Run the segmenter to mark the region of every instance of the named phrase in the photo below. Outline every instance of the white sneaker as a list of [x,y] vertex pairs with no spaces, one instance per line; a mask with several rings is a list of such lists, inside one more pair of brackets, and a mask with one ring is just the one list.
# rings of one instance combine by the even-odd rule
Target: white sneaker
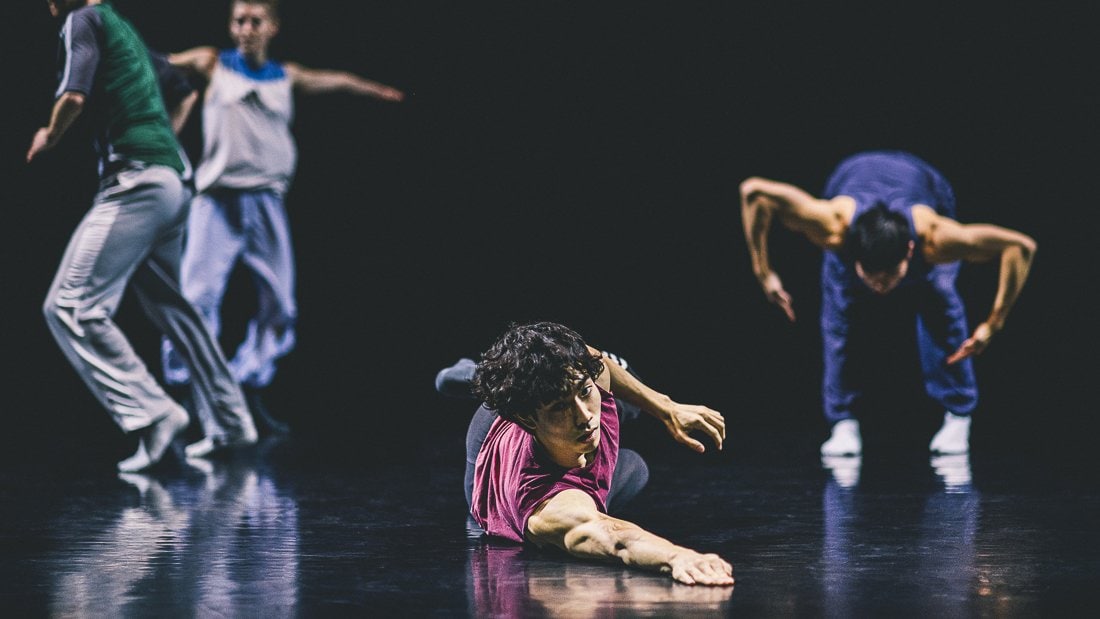
[[862,449],[862,444],[858,421],[854,419],[846,419],[838,422],[833,425],[831,436],[821,447],[821,456],[856,456],[860,454]]
[[945,413],[943,426],[934,436],[929,445],[930,452],[939,454],[961,454],[969,452],[969,437],[971,422],[971,416],[960,416],[949,411]]

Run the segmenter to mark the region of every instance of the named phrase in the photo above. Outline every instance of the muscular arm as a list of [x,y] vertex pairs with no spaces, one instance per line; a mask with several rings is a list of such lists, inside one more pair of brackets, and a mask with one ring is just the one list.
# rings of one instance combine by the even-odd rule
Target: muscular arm
[[341,71],[309,69],[294,63],[286,63],[285,66],[295,88],[306,94],[318,94],[334,92],[345,92],[357,95],[366,96],[386,101],[399,102],[403,100],[405,94],[399,90],[353,74]]
[[767,240],[773,217],[777,217],[784,226],[793,231],[801,233],[816,245],[824,249],[836,249],[841,246],[847,226],[844,210],[831,201],[816,199],[798,187],[753,176],[740,184],[740,195],[743,227],[751,258],[753,271],[769,299],[783,310],[791,321],[795,319],[790,297],[783,288],[778,276],[772,271],[769,259]]
[[678,545],[645,530],[633,523],[611,517],[598,511],[591,497],[579,490],[565,490],[540,505],[528,520],[527,539],[540,546],[553,545],[576,557],[608,561],[619,561],[626,565],[668,574],[674,579],[685,584],[730,585],[734,583],[731,565],[714,554],[702,554]]
[[999,259],[1000,263],[998,287],[990,314],[987,319],[947,362],[952,363],[982,352],[992,337],[1003,328],[1007,315],[1017,299],[1027,278],[1037,245],[1031,237],[1020,232],[989,224],[961,224],[948,218],[936,216],[934,220],[930,240],[931,249],[929,259],[933,262],[948,262],[962,259],[971,262],[982,262]]
[[55,101],[48,126],[40,128],[36,133],[26,156],[26,161],[30,162],[41,153],[54,147],[84,109],[85,97],[82,93],[75,92],[65,92]]
[[[601,386],[611,391],[618,398],[637,406],[662,422],[674,439],[701,453],[705,451],[704,444],[690,436],[690,432],[698,430],[710,437],[720,451],[725,437],[724,417],[719,413],[705,406],[681,404],[647,386],[616,363],[604,360],[606,370],[601,379],[607,377],[608,384]],[[588,347],[592,355],[602,355],[595,348]]]

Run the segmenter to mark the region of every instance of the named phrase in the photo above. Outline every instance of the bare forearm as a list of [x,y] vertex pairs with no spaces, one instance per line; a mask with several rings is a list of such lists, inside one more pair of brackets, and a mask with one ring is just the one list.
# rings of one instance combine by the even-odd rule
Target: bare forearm
[[602,560],[617,560],[628,566],[665,573],[680,583],[721,586],[734,584],[732,566],[716,554],[702,554],[688,548],[676,545],[627,521],[620,520],[602,515],[572,529],[565,535],[564,548],[574,556]]
[[[644,384],[616,363],[604,361],[604,365],[607,370],[607,385],[617,398],[639,407],[663,423],[674,439],[701,453],[706,450],[702,442],[689,435],[698,430],[709,437],[720,450],[725,437],[725,420],[719,412],[702,405],[692,405],[680,403]],[[598,356],[598,351],[589,347],[589,352]]]
[[988,321],[995,328],[999,330],[1003,325],[1011,308],[1017,299],[1027,278],[1035,249],[1035,242],[1028,238],[1029,242],[1005,249],[1001,257],[998,289]]
[[747,245],[749,250],[753,272],[758,279],[762,279],[771,272],[768,256],[767,238],[771,223],[771,212],[760,205],[759,201],[750,201],[743,197],[742,206],[742,217]]
[[[767,242],[774,215],[778,212],[789,210],[795,201],[813,200],[808,194],[793,186],[756,177],[752,177],[742,182],[740,188],[742,219],[746,240],[752,262],[753,271],[758,280],[763,281],[771,272]],[[780,218],[787,227],[797,231],[803,231],[796,217],[789,215],[785,218]]]
[[[673,402],[668,396],[660,393],[644,384],[626,370],[613,361],[604,361],[609,375],[612,393],[618,398],[635,405],[653,415],[660,417],[666,416]],[[596,356],[602,353],[589,346],[590,352]]]
[[49,124],[46,128],[49,135],[49,141],[51,145],[56,144],[75,121],[82,111],[85,99],[84,95],[76,92],[65,92],[58,98],[53,107]]
[[1000,329],[1017,298],[1026,280],[1037,245],[1030,236],[1014,230],[990,224],[976,224],[960,225],[950,220],[944,219],[937,222],[935,236],[936,262],[962,259],[973,262],[982,262],[999,258],[1000,264],[997,293],[987,323],[994,330]]
[[43,153],[53,148],[58,142],[82,111],[84,103],[84,95],[77,92],[65,92],[55,102],[48,125],[40,128],[36,131],[26,154],[25,160],[30,163]]
[[671,562],[677,554],[689,550],[680,547],[661,537],[647,531],[632,523],[607,516],[601,516],[588,523],[575,527],[567,533],[563,541],[563,548],[572,555],[582,558],[601,560],[620,561],[625,565],[664,572],[670,571]]
[[389,93],[396,93],[396,89],[371,80],[353,75],[348,76],[349,82],[347,88],[349,92],[357,95],[368,96],[375,98],[390,98]]
[[732,566],[714,554],[702,554],[674,544],[630,522],[614,518],[597,511],[592,498],[578,490],[566,490],[543,504],[528,521],[528,538],[539,545],[553,545],[579,558],[621,562],[626,565],[668,573],[675,580],[688,584],[725,585],[733,584]]

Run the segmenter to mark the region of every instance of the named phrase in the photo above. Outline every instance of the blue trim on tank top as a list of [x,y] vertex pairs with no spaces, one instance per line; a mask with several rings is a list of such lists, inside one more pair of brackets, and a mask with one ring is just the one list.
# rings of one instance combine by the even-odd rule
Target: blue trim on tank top
[[286,78],[286,74],[281,64],[269,60],[263,65],[257,68],[252,67],[238,50],[234,49],[222,50],[219,56],[219,60],[222,65],[231,70],[244,76],[257,81],[273,81]]

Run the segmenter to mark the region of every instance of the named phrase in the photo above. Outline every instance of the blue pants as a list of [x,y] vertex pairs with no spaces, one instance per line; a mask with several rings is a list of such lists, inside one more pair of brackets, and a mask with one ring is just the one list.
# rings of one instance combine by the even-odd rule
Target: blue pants
[[[970,414],[977,404],[977,387],[970,358],[949,366],[944,362],[969,336],[964,305],[955,287],[960,262],[928,266],[919,255],[914,257],[910,265],[911,272],[898,288],[886,296],[897,297],[910,310],[916,324],[918,349],[925,388],[929,396],[945,409],[960,415]],[[844,262],[835,252],[826,252],[822,268],[822,297],[821,319],[824,359],[823,397],[825,418],[831,423],[850,418],[865,392],[867,372],[853,366],[853,357],[861,360],[874,353],[874,335],[866,332],[870,318],[866,312],[875,310],[877,299],[854,273],[854,266]],[[840,163],[826,184],[823,197],[832,198],[854,189],[888,193],[891,199],[927,202],[941,215],[955,218],[956,206],[953,190],[942,174],[915,156],[899,152],[859,153]],[[913,165],[925,174],[918,183],[910,178]]]
[[[291,351],[295,343],[294,324],[297,314],[294,292],[295,271],[289,230],[282,198],[272,190],[246,191],[221,189],[198,195],[192,203],[181,270],[182,292],[201,313],[210,330],[216,335],[220,333],[220,310],[229,278],[237,262],[241,261],[251,272],[259,295],[257,314],[248,324],[245,338],[229,363],[234,378],[243,385],[261,388],[269,385],[274,375],[276,360]],[[163,343],[165,378],[169,384],[180,384],[189,381],[189,373],[177,356],[169,341]]]
[[[971,360],[967,359],[950,366],[945,361],[969,336],[964,306],[955,288],[959,262],[934,266],[925,280],[894,291],[890,295],[906,295],[905,301],[911,308],[917,331],[917,342],[925,389],[929,396],[945,409],[960,415],[969,414],[977,404],[977,388]],[[823,388],[824,414],[830,423],[853,417],[853,408],[858,406],[867,386],[863,381],[867,373],[853,367],[852,356],[882,354],[886,351],[875,350],[873,334],[858,332],[862,328],[871,328],[862,313],[873,307],[873,294],[835,254],[828,252],[822,270],[822,292],[821,325],[823,337],[824,369]]]

